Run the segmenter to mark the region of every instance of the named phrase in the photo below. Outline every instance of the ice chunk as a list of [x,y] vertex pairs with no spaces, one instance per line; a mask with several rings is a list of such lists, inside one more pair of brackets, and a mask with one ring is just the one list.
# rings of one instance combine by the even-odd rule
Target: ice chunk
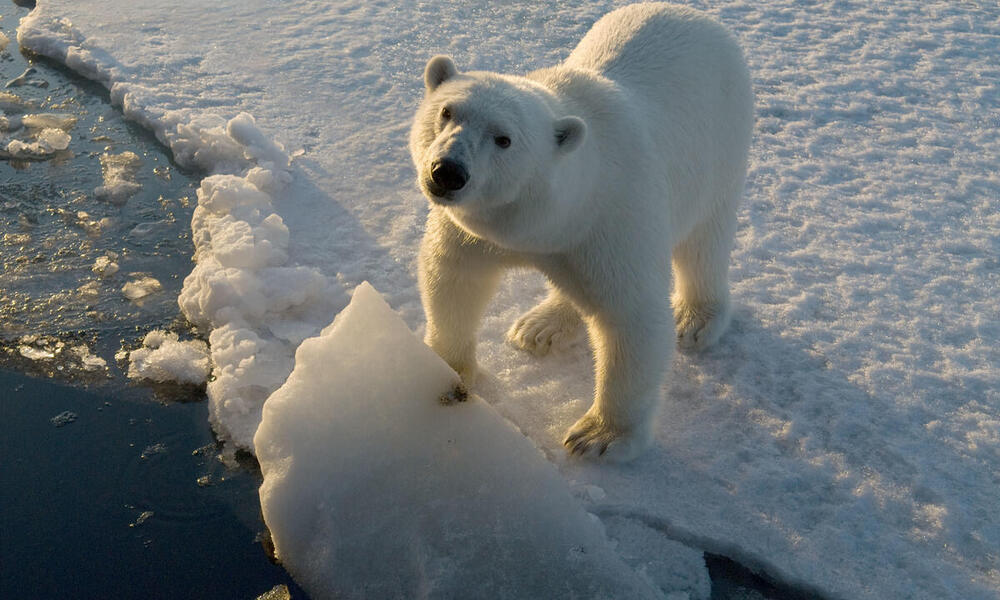
[[54,358],[54,354],[51,350],[33,347],[26,344],[19,345],[19,351],[20,355],[30,360],[45,360]]
[[21,128],[23,124],[20,116],[14,115],[4,115],[0,117],[0,132],[6,132],[15,131]]
[[73,115],[60,113],[40,113],[38,114],[29,114],[21,116],[21,122],[23,126],[36,129],[56,129],[66,131],[74,127],[78,119]]
[[44,128],[38,135],[37,139],[39,143],[50,148],[54,151],[58,151],[67,149],[71,140],[71,136],[61,129],[53,128]]
[[9,43],[9,38],[2,32],[0,32],[0,51],[4,50]]
[[92,268],[92,271],[102,277],[109,277],[115,274],[119,270],[119,266],[111,256],[105,255],[97,258]]
[[130,281],[123,286],[122,291],[125,296],[130,300],[138,300],[162,289],[162,286],[158,280],[152,277],[147,276],[136,280]]
[[165,220],[159,220],[155,221],[147,222],[137,224],[127,235],[130,239],[137,240],[147,238],[162,231],[169,223]]
[[0,91],[0,109],[6,113],[8,117],[13,113],[26,111],[35,107],[34,104],[12,93]]
[[134,522],[129,524],[129,528],[139,527],[149,519],[155,515],[154,511],[147,511],[142,512]]
[[258,596],[256,600],[291,600],[291,596],[287,586],[280,584],[270,590]]
[[109,201],[115,204],[123,204],[133,195],[141,189],[141,185],[135,180],[135,176],[142,163],[141,159],[134,153],[129,150],[120,154],[103,154],[100,159],[102,167],[103,179],[103,185],[98,187],[94,191],[98,198]]
[[314,598],[353,597],[497,598],[657,598],[661,594],[629,568],[613,550],[599,521],[582,509],[553,465],[513,426],[479,398],[444,406],[438,399],[458,384],[457,375],[415,336],[368,283],[357,287],[350,305],[319,336],[303,342],[296,353],[296,366],[284,385],[268,398],[254,442],[264,478],[260,493],[264,518],[271,532],[278,558]]
[[37,139],[39,143],[50,148],[54,151],[58,151],[67,149],[71,140],[71,136],[61,129],[53,128],[44,128],[38,135]]
[[199,340],[180,341],[176,333],[159,330],[148,332],[143,341],[143,347],[129,353],[130,364],[128,370],[128,378],[143,379],[161,382],[170,381],[182,383],[199,384],[205,383],[211,368],[207,344]]
[[56,152],[67,149],[71,140],[71,136],[60,129],[48,128],[40,131],[36,136],[34,143],[21,140],[12,140],[7,144],[6,153],[11,158],[43,159],[48,158]]
[[141,454],[139,458],[147,459],[153,456],[166,453],[168,450],[166,445],[162,443],[158,442],[150,445],[145,448]]
[[7,81],[5,87],[9,88],[22,86],[28,84],[32,81],[31,77],[36,71],[34,67],[29,67],[17,77]]
[[108,365],[104,359],[91,353],[90,348],[85,344],[80,344],[71,348],[72,353],[77,357],[80,362],[83,369],[89,371],[99,370],[104,368]]
[[56,427],[62,427],[76,421],[79,416],[75,413],[70,411],[65,411],[50,419],[50,422]]

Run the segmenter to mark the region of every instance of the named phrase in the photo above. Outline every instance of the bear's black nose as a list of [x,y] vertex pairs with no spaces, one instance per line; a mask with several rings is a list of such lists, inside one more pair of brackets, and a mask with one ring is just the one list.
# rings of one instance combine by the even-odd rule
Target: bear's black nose
[[448,158],[444,158],[433,162],[431,166],[431,178],[434,183],[445,191],[455,191],[464,187],[468,180],[468,174],[465,168],[458,162]]

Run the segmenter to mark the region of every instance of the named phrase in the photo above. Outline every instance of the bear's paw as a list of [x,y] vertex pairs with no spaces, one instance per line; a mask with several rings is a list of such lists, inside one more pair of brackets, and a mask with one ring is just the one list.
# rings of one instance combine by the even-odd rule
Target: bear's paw
[[582,324],[580,316],[571,305],[545,301],[522,315],[507,332],[507,338],[512,345],[538,356],[546,355],[554,348],[562,348],[567,346],[577,338]]
[[730,311],[728,305],[714,304],[693,304],[683,301],[677,301],[674,305],[674,315],[678,345],[682,350],[691,351],[700,351],[706,349],[715,343],[722,335],[728,327],[730,319]]
[[641,426],[637,429],[627,430],[613,425],[594,412],[590,411],[577,421],[568,431],[563,443],[570,454],[591,458],[600,458],[614,462],[629,462],[644,452],[649,445],[651,436],[647,428]]

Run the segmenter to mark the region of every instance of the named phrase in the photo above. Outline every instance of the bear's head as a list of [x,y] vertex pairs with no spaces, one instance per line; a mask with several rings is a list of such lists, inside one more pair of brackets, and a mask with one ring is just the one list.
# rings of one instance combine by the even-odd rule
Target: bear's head
[[483,72],[460,73],[450,57],[436,56],[427,63],[424,74],[426,94],[416,114],[410,137],[410,150],[417,172],[419,186],[430,201],[471,219],[489,219],[491,213],[515,202],[530,202],[546,194],[534,188],[549,180],[539,175],[546,173],[563,157],[578,148],[586,136],[586,124],[576,116],[555,117],[553,96],[545,87],[529,79]]

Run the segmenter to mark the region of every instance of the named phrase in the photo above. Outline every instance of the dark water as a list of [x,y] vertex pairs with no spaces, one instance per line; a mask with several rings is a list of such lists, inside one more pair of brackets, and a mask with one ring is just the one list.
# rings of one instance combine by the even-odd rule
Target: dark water
[[204,402],[162,404],[141,399],[126,399],[113,394],[97,394],[0,370],[0,419],[5,424],[0,446],[4,464],[0,472],[0,584],[1,598],[115,598],[120,599],[187,598],[252,599],[280,584],[288,584],[294,598],[305,598],[281,567],[271,564],[257,538],[262,529],[256,492],[259,477],[252,467],[222,464],[207,424],[207,410]]
[[[72,116],[69,148],[35,160],[0,158],[0,421],[4,425],[0,446],[0,598],[189,598],[252,599],[283,583],[295,598],[306,597],[280,566],[271,563],[260,540],[264,531],[257,493],[261,474],[252,458],[232,456],[215,443],[208,422],[203,389],[175,386],[150,386],[129,382],[114,354],[122,348],[135,348],[147,330],[164,327],[192,336],[178,311],[176,296],[191,265],[189,226],[198,174],[181,172],[150,133],[127,121],[109,103],[106,90],[47,61],[19,53],[15,38],[17,22],[29,9],[0,0],[0,30],[12,41],[0,55],[0,89],[5,118],[42,113]],[[101,156],[134,152],[140,164],[132,179],[141,187],[123,202],[98,198],[95,189],[103,184]],[[138,301],[126,299],[121,287],[140,277],[155,277],[161,289]],[[96,259],[113,256],[119,272],[102,277],[93,270]],[[0,133],[2,148],[12,139],[32,140],[35,132],[23,127]],[[3,86],[30,68],[26,85]]]
[[[33,2],[0,2],[0,28],[12,41],[0,55],[0,89],[27,103],[4,114],[57,113],[74,117],[69,147],[41,160],[0,159],[0,420],[5,426],[0,442],[0,598],[175,598],[252,599],[283,583],[295,599],[306,597],[281,567],[271,563],[261,540],[265,533],[257,493],[261,475],[252,457],[235,457],[215,443],[208,422],[203,389],[136,384],[124,376],[125,362],[114,359],[117,350],[137,347],[146,331],[162,327],[193,337],[175,303],[184,276],[191,270],[189,226],[199,174],[181,171],[150,133],[129,122],[109,104],[106,90],[49,62],[18,53],[15,26]],[[764,580],[724,556],[706,555],[715,600],[801,599],[809,596]],[[95,188],[103,184],[101,155],[117,156],[132,151],[141,163],[133,176],[140,189],[123,203],[98,199]],[[121,291],[126,281],[153,276],[162,288],[139,301],[129,300]],[[120,267],[116,274],[101,276],[92,268],[103,255]],[[32,67],[25,86],[1,87]],[[32,138],[24,128],[0,136]]]

